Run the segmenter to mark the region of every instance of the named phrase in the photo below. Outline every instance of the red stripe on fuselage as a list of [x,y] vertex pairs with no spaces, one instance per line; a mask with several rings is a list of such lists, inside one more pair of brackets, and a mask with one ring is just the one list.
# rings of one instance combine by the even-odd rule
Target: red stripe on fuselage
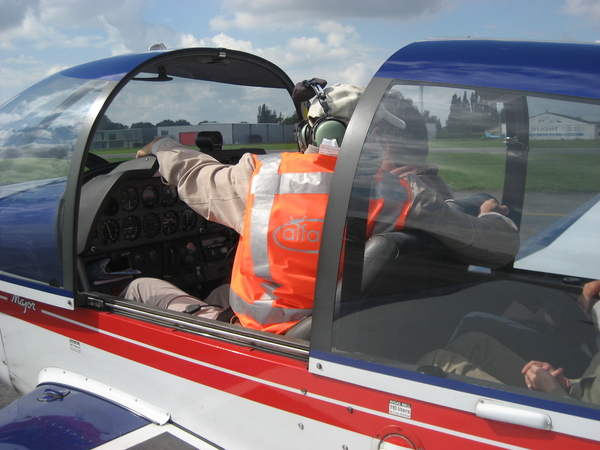
[[[422,427],[413,422],[425,423],[436,427],[493,440],[500,436],[502,441],[517,446],[530,446],[532,437],[546,448],[568,448],[576,443],[579,448],[596,448],[597,444],[561,435],[480,419],[472,414],[311,374],[307,369],[307,363],[296,359],[185,332],[98,310],[83,308],[70,311],[37,303],[35,310],[30,309],[25,314],[22,307],[8,301],[0,301],[0,311],[66,337],[167,373],[222,391],[275,408],[368,436],[374,437],[382,427],[396,424],[401,427],[410,428],[416,433],[425,447],[443,443],[445,448],[463,448],[467,443],[465,439]],[[387,414],[390,399],[412,404],[412,417],[408,424],[400,419],[375,415],[361,409]],[[468,448],[476,448],[476,443],[471,441]]]

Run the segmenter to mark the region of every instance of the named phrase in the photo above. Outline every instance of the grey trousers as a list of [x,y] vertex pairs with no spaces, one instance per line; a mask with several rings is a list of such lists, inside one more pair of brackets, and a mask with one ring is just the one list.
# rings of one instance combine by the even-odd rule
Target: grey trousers
[[520,387],[526,387],[525,378],[521,371],[528,362],[490,336],[479,332],[469,332],[452,341],[443,349],[434,350],[421,358],[416,364],[421,365],[431,365],[440,367],[447,372]]
[[166,281],[154,278],[139,278],[132,281],[121,296],[126,299],[175,311],[184,311],[188,305],[197,304],[203,306],[195,315],[201,317],[211,319],[216,319],[223,310],[229,308],[229,285],[225,284],[216,289],[203,301],[186,293],[174,285]]

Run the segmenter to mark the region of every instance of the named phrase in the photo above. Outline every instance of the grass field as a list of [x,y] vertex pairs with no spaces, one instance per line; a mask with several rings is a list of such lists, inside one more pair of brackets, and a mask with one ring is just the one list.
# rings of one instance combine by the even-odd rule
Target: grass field
[[[573,153],[533,153],[529,155],[527,190],[537,192],[600,192],[600,153],[571,152]],[[440,174],[454,190],[502,190],[505,161],[505,153],[463,153],[451,152],[430,152],[429,161],[440,166]],[[22,181],[67,176],[68,162],[61,160],[40,159],[0,160],[0,185],[14,184]],[[501,140],[475,140],[440,140],[430,142],[430,148],[503,148]],[[533,148],[599,148],[600,141],[534,141]],[[137,149],[114,149],[94,152],[110,161],[129,158],[111,158],[111,155],[130,154],[133,158]],[[266,150],[288,150],[295,151],[296,147],[294,143],[260,145]]]
[[[527,190],[534,192],[600,192],[600,153],[541,153],[529,154],[528,163]],[[505,163],[505,155],[501,153],[450,153],[430,153],[429,158],[430,162],[440,167],[440,174],[453,190],[501,190],[503,186]]]
[[[442,140],[436,140],[428,142],[431,149],[458,148],[497,148],[501,149],[505,147],[502,139],[446,139]],[[600,148],[600,140],[574,140],[570,141],[562,140],[536,140],[530,142],[530,148],[591,148]]]
[[27,158],[23,159],[9,159],[0,161],[0,186],[3,186],[27,181],[54,178],[67,176],[69,168],[69,161],[52,159],[40,159]]

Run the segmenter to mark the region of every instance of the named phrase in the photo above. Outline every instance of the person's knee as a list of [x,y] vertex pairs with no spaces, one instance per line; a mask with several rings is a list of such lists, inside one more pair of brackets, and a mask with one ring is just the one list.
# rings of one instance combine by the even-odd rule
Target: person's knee
[[139,291],[138,285],[140,279],[134,279],[127,285],[123,291],[120,296],[121,297],[127,300],[129,300],[136,301],[134,293]]
[[143,277],[139,278],[133,279],[125,289],[121,295],[121,296],[127,300],[135,301],[143,303],[146,296],[145,291],[151,283],[155,283],[161,281]]

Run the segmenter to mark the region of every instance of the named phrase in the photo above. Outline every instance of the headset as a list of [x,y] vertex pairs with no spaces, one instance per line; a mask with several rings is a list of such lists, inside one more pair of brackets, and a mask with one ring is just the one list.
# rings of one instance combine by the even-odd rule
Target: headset
[[343,121],[337,118],[330,116],[330,111],[326,96],[322,87],[315,78],[301,82],[304,87],[313,89],[320,104],[325,112],[325,116],[316,120],[312,126],[307,118],[297,124],[296,133],[299,149],[303,153],[309,145],[319,146],[324,139],[336,139],[338,144],[341,145],[346,130],[347,124]]

